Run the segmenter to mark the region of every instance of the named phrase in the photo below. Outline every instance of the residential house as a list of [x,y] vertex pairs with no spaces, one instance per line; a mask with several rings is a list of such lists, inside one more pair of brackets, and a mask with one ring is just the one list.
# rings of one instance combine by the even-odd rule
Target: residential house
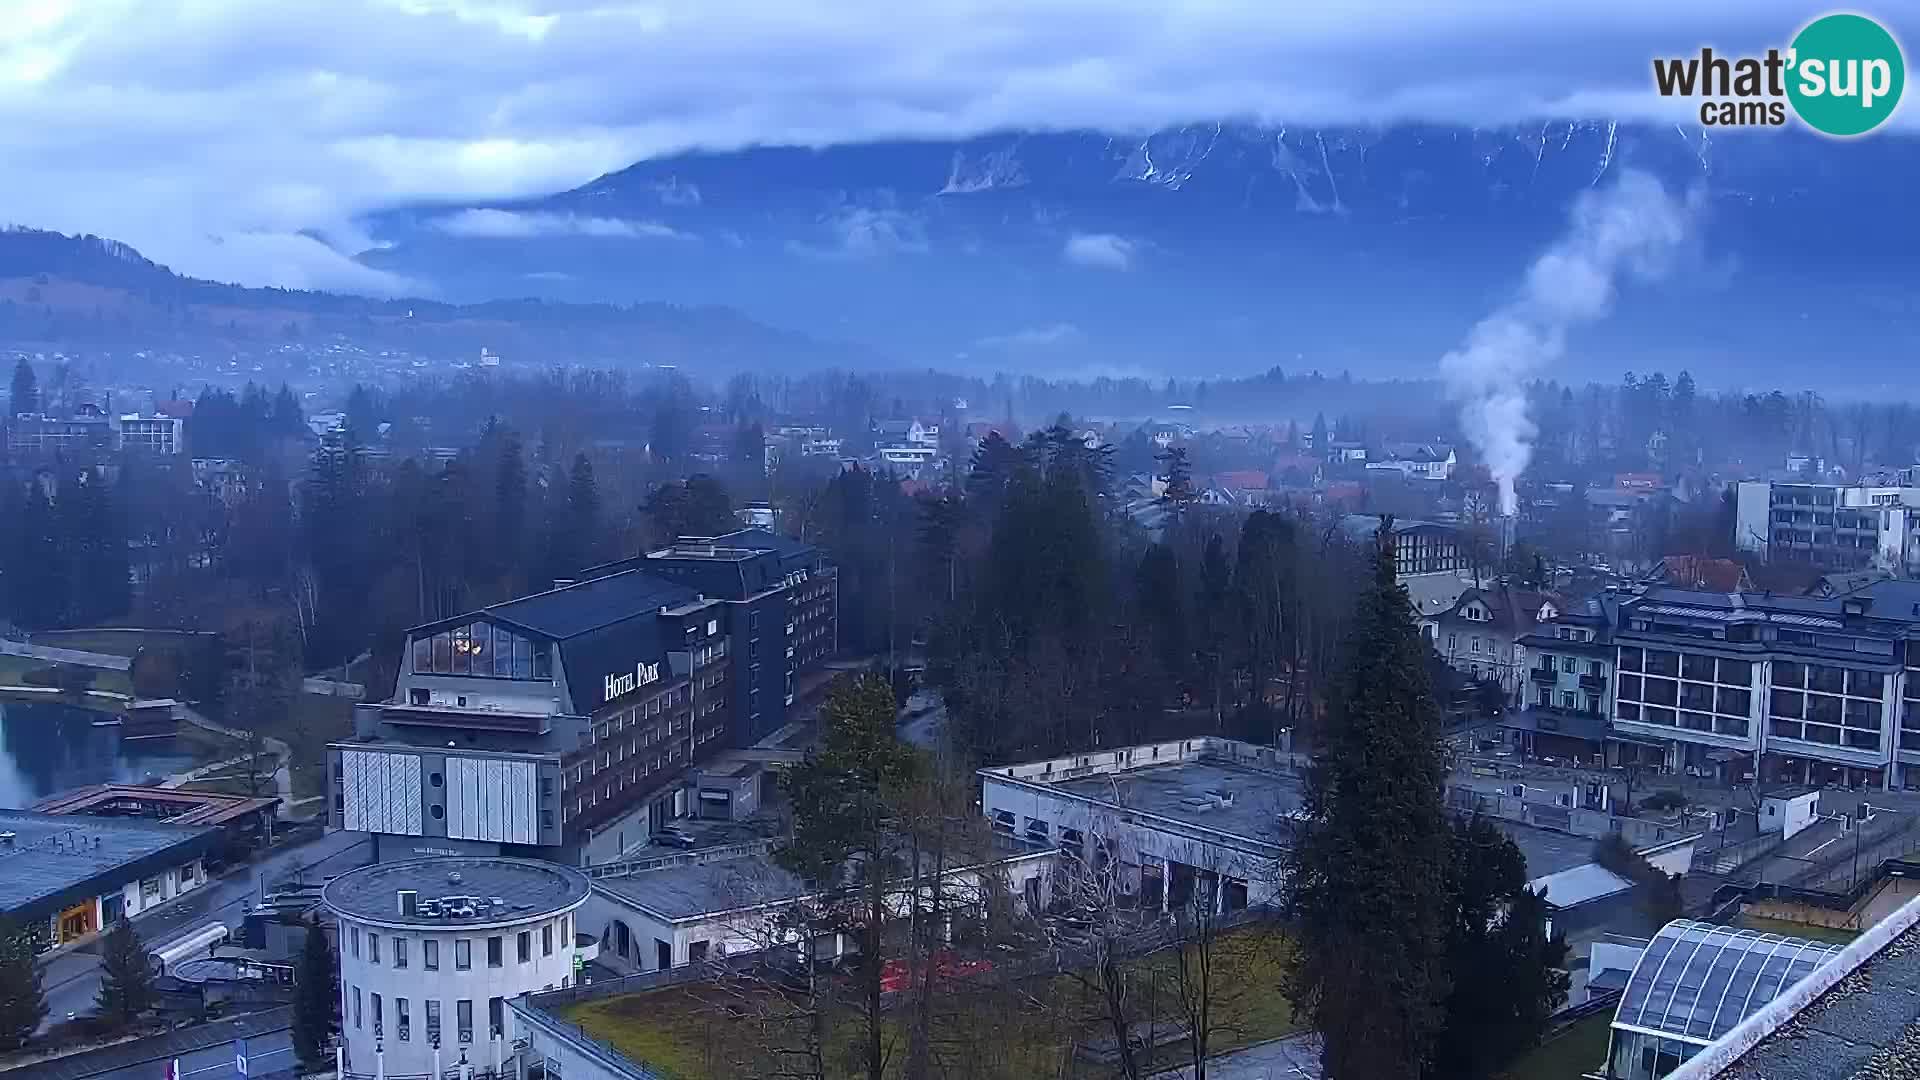
[[1495,682],[1512,698],[1520,697],[1529,656],[1523,641],[1539,624],[1559,618],[1564,601],[1550,593],[1508,586],[1466,589],[1452,607],[1433,620],[1437,648],[1445,662],[1456,670],[1475,679]]

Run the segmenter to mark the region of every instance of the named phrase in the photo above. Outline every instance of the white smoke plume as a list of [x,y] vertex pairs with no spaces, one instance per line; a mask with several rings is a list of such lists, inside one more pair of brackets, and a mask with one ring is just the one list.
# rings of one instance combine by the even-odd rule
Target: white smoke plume
[[1688,233],[1697,201],[1674,198],[1652,175],[1628,170],[1608,189],[1586,192],[1574,206],[1568,232],[1532,264],[1517,297],[1475,325],[1462,346],[1442,357],[1441,369],[1453,397],[1462,402],[1461,420],[1465,435],[1479,451],[1499,489],[1501,512],[1511,516],[1516,510],[1515,482],[1528,465],[1538,429],[1528,413],[1527,381],[1538,370],[1562,358],[1569,329],[1601,319],[1610,309],[1619,275],[1653,279],[1667,273]]

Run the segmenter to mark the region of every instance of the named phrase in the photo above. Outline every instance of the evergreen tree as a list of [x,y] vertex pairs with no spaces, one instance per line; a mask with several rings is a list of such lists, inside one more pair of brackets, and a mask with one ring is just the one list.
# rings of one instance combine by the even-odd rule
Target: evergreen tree
[[59,626],[69,608],[70,569],[53,503],[47,493],[45,484],[37,478],[29,483],[19,528],[18,552],[10,590],[15,620],[32,630]]
[[1171,509],[1176,523],[1182,518],[1195,499],[1196,494],[1192,481],[1191,470],[1186,447],[1172,446],[1157,457],[1163,468],[1161,476],[1165,485],[1160,501]]
[[299,1061],[311,1068],[325,1062],[328,1041],[339,1028],[340,1001],[337,958],[324,930],[317,921],[309,922],[303,951],[296,978],[292,1039]]
[[1199,647],[1217,732],[1221,729],[1223,720],[1223,701],[1235,625],[1230,565],[1226,556],[1223,537],[1216,533],[1209,536],[1203,551],[1196,608],[1199,619]]
[[1328,430],[1324,413],[1316,413],[1310,433],[1312,444],[1311,448],[1314,454],[1324,459],[1328,450]]
[[287,384],[283,383],[274,399],[268,427],[273,435],[282,437],[299,435],[306,426],[303,411],[296,396]]
[[102,963],[103,975],[96,999],[96,1014],[112,1027],[121,1028],[132,1023],[153,1006],[152,968],[148,950],[129,919],[122,918],[107,934],[103,944]]
[[1539,1040],[1551,1015],[1565,1000],[1569,977],[1561,969],[1567,949],[1563,936],[1547,936],[1545,902],[1527,889],[1526,860],[1516,845],[1488,820],[1475,818],[1454,823],[1451,844],[1454,899],[1447,951],[1452,984],[1445,1005],[1445,1021],[1426,1074],[1435,1079],[1490,1077]]
[[495,464],[494,487],[495,508],[494,523],[496,553],[504,573],[517,577],[525,572],[527,521],[527,471],[522,444],[517,433],[508,430],[501,433],[499,456]]
[[1154,637],[1161,665],[1168,676],[1177,682],[1185,678],[1190,658],[1187,641],[1187,615],[1180,587],[1178,562],[1172,549],[1164,544],[1153,544],[1146,550],[1136,571],[1135,581],[1139,611]]
[[1342,666],[1332,685],[1326,729],[1308,775],[1303,804],[1304,829],[1296,836],[1281,900],[1296,929],[1296,947],[1289,959],[1283,988],[1298,1010],[1323,1036],[1322,1067],[1329,1080],[1419,1076],[1442,1023],[1448,985],[1444,961],[1450,921],[1450,832],[1442,806],[1443,767],[1437,739],[1438,711],[1429,691],[1423,660],[1428,647],[1413,623],[1407,593],[1395,580],[1390,521],[1382,524],[1372,556],[1372,574],[1359,599]]
[[12,921],[0,920],[0,1048],[16,1048],[26,1043],[47,1014],[48,1008],[43,996],[42,977],[37,961],[38,934]]
[[29,361],[23,356],[18,359],[12,375],[10,402],[9,409],[12,414],[35,413],[40,412],[40,399],[37,377]]

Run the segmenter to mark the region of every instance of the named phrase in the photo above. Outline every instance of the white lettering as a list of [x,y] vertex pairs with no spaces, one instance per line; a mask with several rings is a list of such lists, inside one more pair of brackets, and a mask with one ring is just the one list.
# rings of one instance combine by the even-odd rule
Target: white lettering
[[620,674],[610,674],[604,677],[604,700],[610,701],[643,686],[658,682],[660,675],[658,663],[649,664],[644,662],[637,664],[634,673]]

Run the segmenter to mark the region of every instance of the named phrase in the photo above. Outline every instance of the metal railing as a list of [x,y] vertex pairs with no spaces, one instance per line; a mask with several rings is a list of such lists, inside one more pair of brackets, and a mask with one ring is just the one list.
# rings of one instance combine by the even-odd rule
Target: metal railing
[[625,860],[580,868],[591,879],[618,878],[649,871],[764,854],[772,850],[776,843],[774,839],[762,839],[633,860]]

